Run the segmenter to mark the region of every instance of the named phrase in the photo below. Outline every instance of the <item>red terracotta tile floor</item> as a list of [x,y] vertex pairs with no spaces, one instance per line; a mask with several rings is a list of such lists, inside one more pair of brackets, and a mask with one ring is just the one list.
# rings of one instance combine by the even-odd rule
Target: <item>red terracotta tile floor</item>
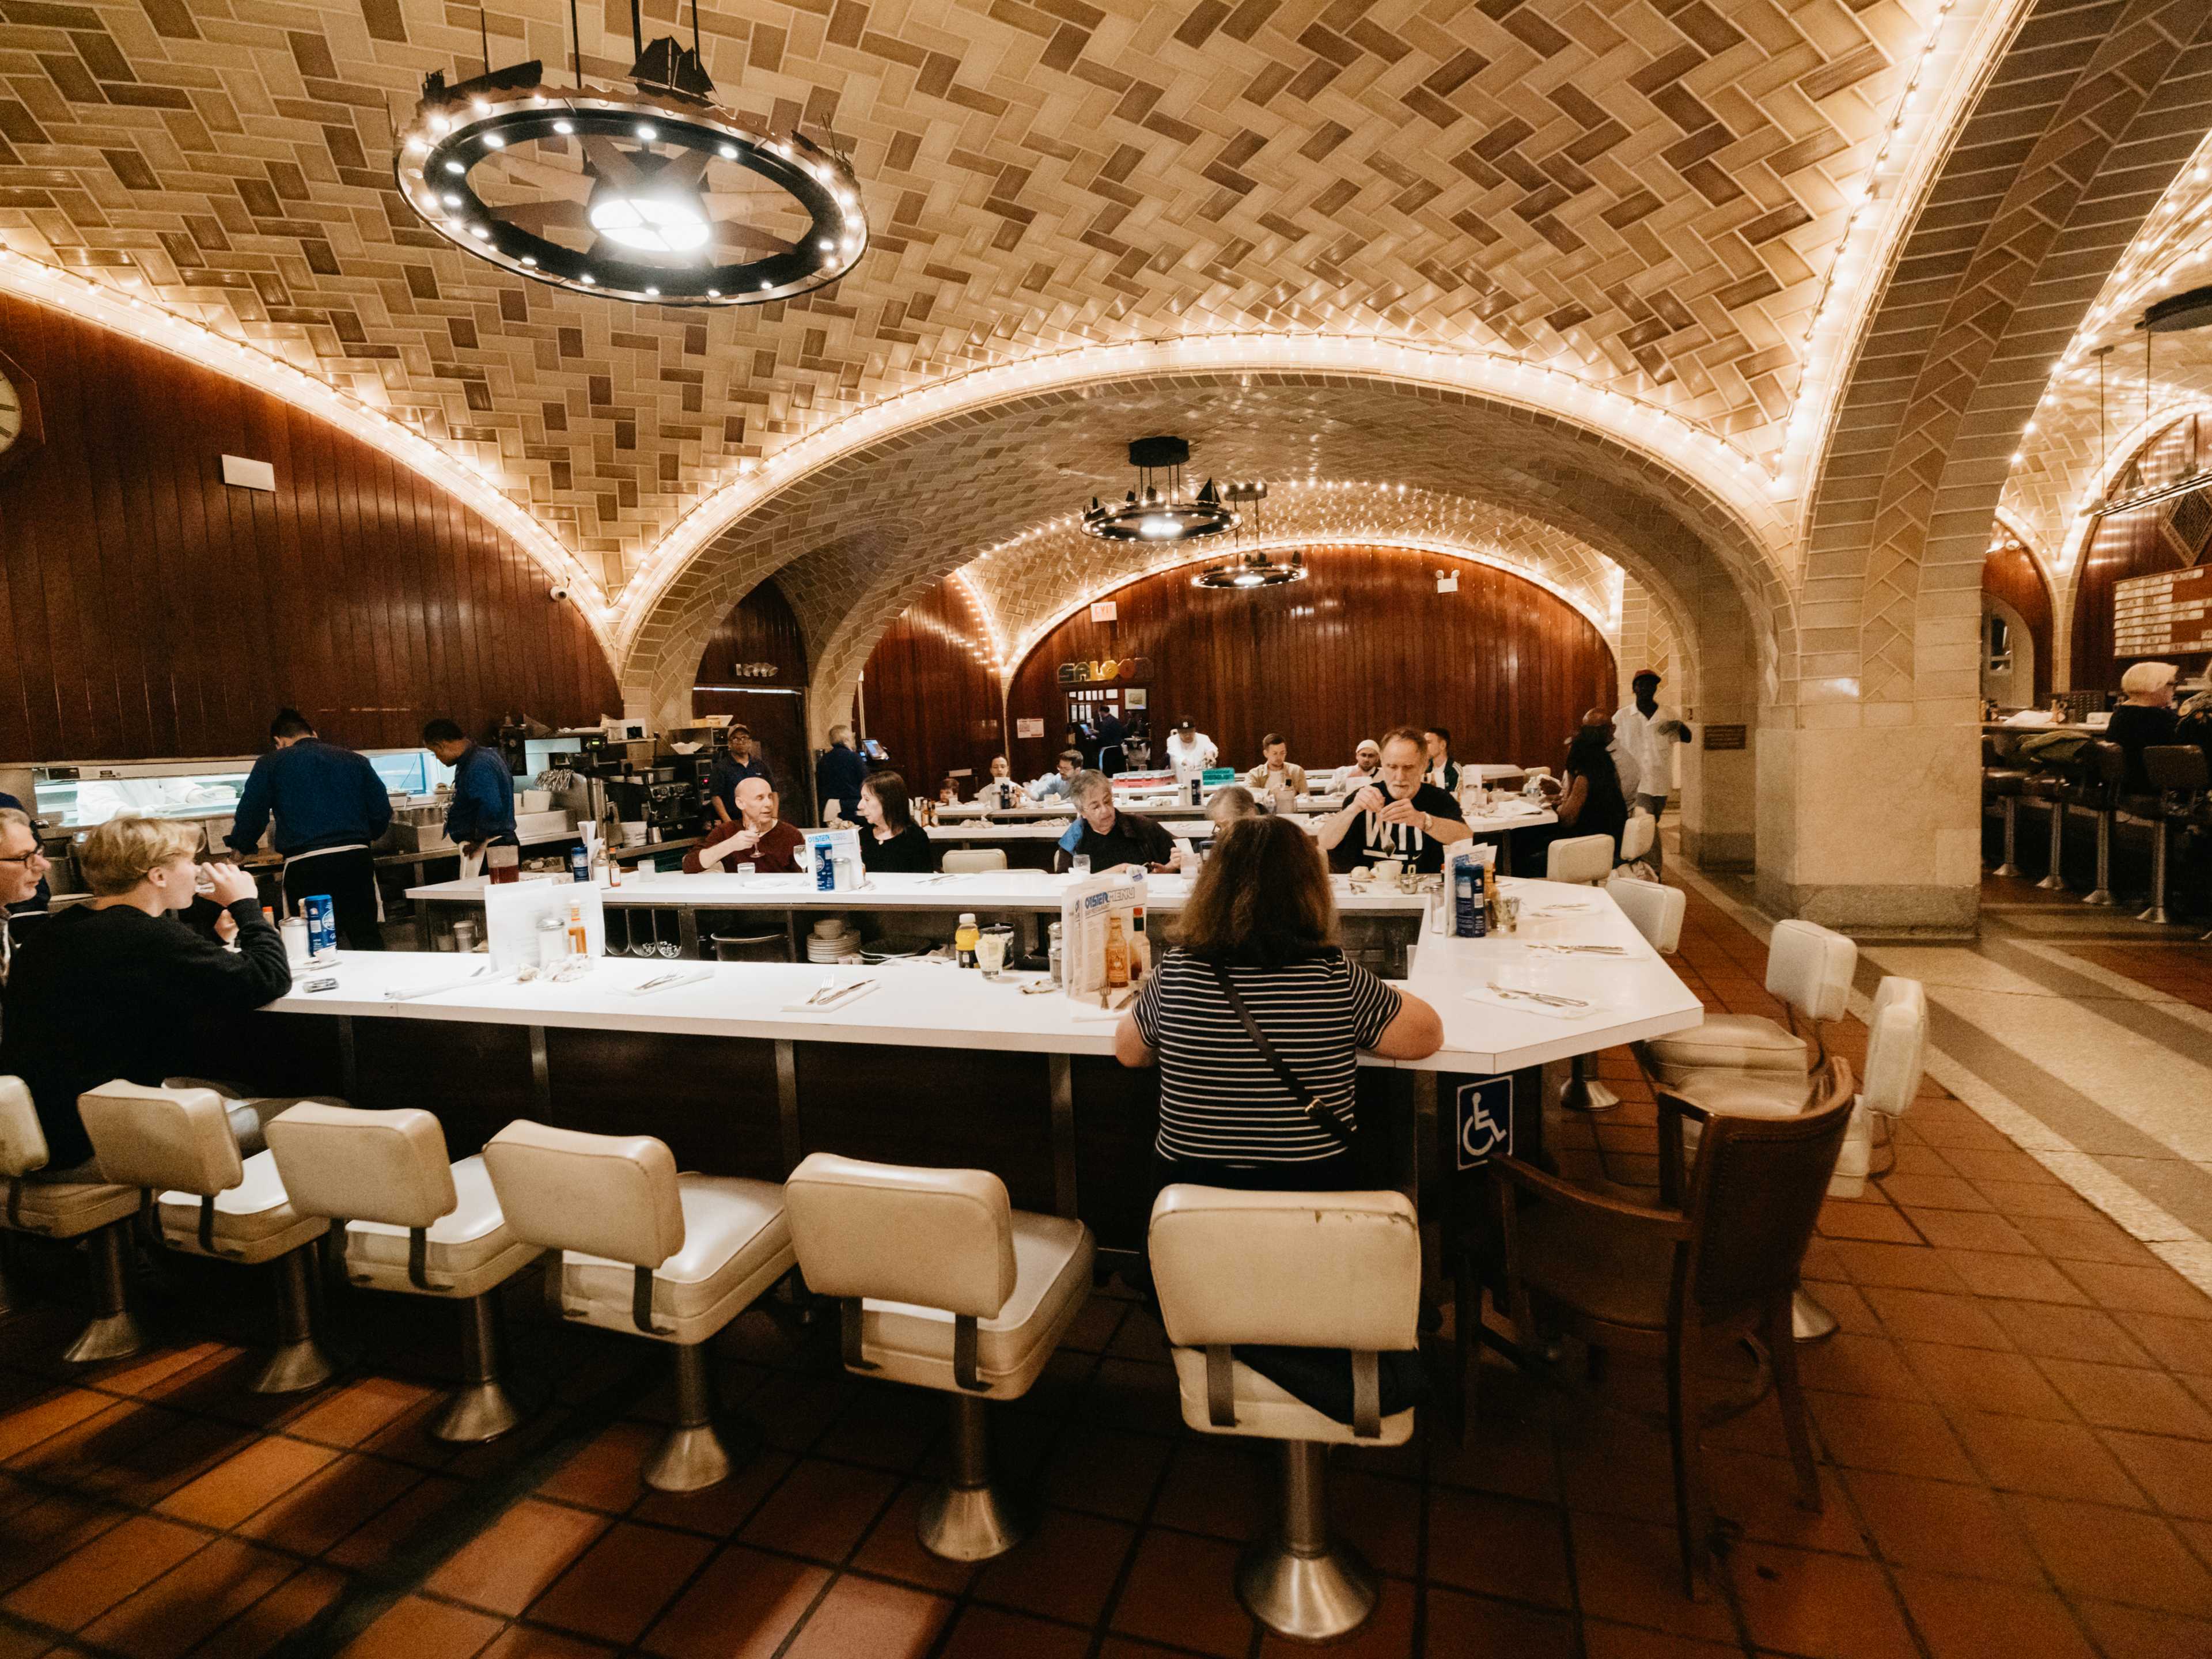
[[[453,1333],[437,1310],[359,1302],[378,1367],[294,1401],[243,1395],[239,1348],[258,1303],[226,1279],[220,1309],[195,1308],[170,1346],[86,1375],[61,1374],[76,1264],[34,1250],[21,1261],[37,1301],[0,1327],[0,1659],[81,1653],[153,1659],[325,1655],[564,1659],[622,1654],[672,1659],[1089,1659],[1288,1654],[1241,1613],[1230,1586],[1233,1562],[1266,1509],[1266,1451],[1183,1432],[1158,1327],[1116,1283],[1103,1289],[1032,1401],[996,1413],[1001,1468],[1044,1502],[1034,1539],[980,1570],[932,1560],[912,1540],[915,1506],[941,1454],[937,1402],[842,1374],[831,1322],[800,1328],[781,1310],[749,1314],[717,1346],[725,1404],[757,1425],[765,1444],[724,1487],[680,1499],[648,1492],[635,1477],[666,1408],[656,1354],[592,1333],[519,1322],[518,1361],[556,1382],[556,1401],[507,1444],[456,1453],[421,1431]],[[1386,1577],[1381,1609],[1346,1655],[1686,1659],[1790,1654],[1808,1659],[2212,1659],[2212,1304],[1964,1106],[1930,1084],[1899,1129],[1895,1172],[1860,1202],[1830,1204],[1806,1266],[1808,1285],[1843,1328],[1802,1355],[1826,1501],[1820,1514],[1798,1508],[1772,1403],[1707,1433],[1712,1500],[1732,1537],[1701,1600],[1680,1594],[1665,1443],[1642,1418],[1656,1379],[1616,1360],[1596,1410],[1488,1364],[1481,1419],[1460,1439],[1437,1409],[1404,1451],[1336,1455],[1334,1516]],[[1652,1099],[1625,1050],[1598,1064],[1624,1103],[1602,1117],[1552,1121],[1552,1147],[1572,1177],[1651,1178]],[[1770,1012],[1759,941],[1693,888],[1678,969],[1711,1007]],[[2193,952],[2160,964],[2130,945],[2130,974],[2176,985],[2203,975]],[[1865,1034],[1849,1025],[1838,1045],[1856,1061]]]

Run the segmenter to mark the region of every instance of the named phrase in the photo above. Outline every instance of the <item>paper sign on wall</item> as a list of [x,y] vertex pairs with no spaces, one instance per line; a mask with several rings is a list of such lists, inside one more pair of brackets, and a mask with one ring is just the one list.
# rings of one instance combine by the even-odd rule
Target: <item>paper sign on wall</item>
[[1044,734],[1044,722],[1042,717],[1017,717],[1017,738],[1042,738]]

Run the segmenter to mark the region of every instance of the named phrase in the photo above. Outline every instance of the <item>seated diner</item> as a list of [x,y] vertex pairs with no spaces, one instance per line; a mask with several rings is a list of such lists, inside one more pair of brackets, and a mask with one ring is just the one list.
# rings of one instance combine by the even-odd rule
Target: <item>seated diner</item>
[[1386,734],[1379,745],[1379,781],[1359,787],[1341,807],[1321,819],[1316,833],[1319,846],[1329,854],[1332,867],[1343,872],[1393,859],[1419,873],[1441,872],[1447,847],[1472,837],[1457,800],[1425,777],[1425,751],[1421,732],[1412,727],[1399,727]]
[[1054,870],[1066,872],[1080,858],[1094,873],[1128,866],[1141,871],[1166,871],[1175,867],[1179,858],[1171,835],[1157,820],[1118,808],[1110,780],[1101,772],[1087,769],[1078,773],[1071,782],[1071,797],[1079,817],[1060,839],[1054,851]]
[[685,854],[682,866],[687,873],[736,870],[740,865],[750,865],[759,873],[789,873],[797,872],[805,836],[799,827],[781,817],[778,796],[765,778],[752,776],[739,781],[732,793],[739,816],[713,826],[701,842]]

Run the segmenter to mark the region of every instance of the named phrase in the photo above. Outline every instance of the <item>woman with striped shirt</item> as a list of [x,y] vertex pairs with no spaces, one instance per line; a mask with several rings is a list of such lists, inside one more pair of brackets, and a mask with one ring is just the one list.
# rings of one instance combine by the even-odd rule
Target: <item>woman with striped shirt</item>
[[[1249,1189],[1343,1190],[1364,1185],[1351,1148],[1357,1052],[1363,1049],[1397,1060],[1425,1057],[1442,1044],[1442,1026],[1434,1009],[1347,961],[1334,942],[1337,917],[1326,863],[1312,836],[1288,818],[1260,816],[1226,825],[1201,870],[1181,919],[1181,943],[1161,956],[1137,1001],[1116,1029],[1116,1056],[1128,1066],[1160,1066],[1160,1121],[1154,1152],[1161,1184],[1179,1182]],[[1253,1037],[1247,1019],[1266,1036],[1273,1062]]]

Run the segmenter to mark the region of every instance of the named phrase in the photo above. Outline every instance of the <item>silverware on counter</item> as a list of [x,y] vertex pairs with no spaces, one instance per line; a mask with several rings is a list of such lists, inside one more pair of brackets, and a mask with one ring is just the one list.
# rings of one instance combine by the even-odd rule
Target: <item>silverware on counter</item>
[[1531,1000],[1545,1006],[1565,1009],[1587,1010],[1591,1005],[1586,1000],[1516,988],[1507,988],[1492,981],[1486,988],[1494,994],[1504,998]]

